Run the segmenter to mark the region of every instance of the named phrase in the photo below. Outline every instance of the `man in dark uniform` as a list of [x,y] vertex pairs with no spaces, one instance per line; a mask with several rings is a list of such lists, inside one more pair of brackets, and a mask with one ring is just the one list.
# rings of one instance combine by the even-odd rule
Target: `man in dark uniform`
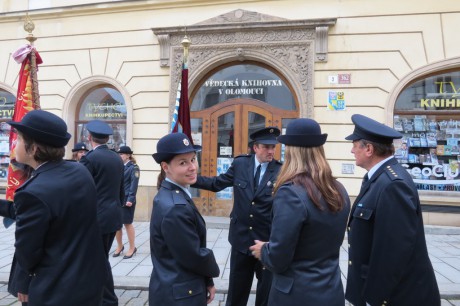
[[393,139],[402,138],[401,134],[393,129],[362,115],[353,115],[352,120],[355,125],[354,133],[345,138],[353,141],[353,147],[351,151],[355,157],[357,165],[367,170],[360,192],[353,205],[348,226],[349,254],[349,262],[346,293],[346,299],[356,306],[375,305],[433,306],[440,305],[440,296],[433,269],[428,255],[424,232],[421,207],[417,190],[411,176],[397,161],[394,157]]
[[97,120],[92,120],[87,125],[87,129],[90,133],[89,140],[93,149],[83,156],[80,161],[90,172],[95,182],[97,191],[97,211],[98,223],[101,231],[107,262],[108,277],[105,285],[103,299],[103,305],[118,305],[118,300],[114,290],[113,278],[110,263],[108,259],[108,255],[114,239],[116,231],[122,228],[122,218],[121,211],[124,198],[124,166],[122,161],[116,152],[110,150],[107,145],[109,137],[112,133],[112,129],[107,123]]
[[230,264],[230,273],[227,306],[246,305],[255,273],[258,280],[256,298],[256,306],[267,305],[268,297],[271,285],[272,276],[250,252],[249,247],[253,245],[255,240],[268,241],[270,234],[272,215],[272,204],[273,200],[272,193],[274,184],[281,166],[280,162],[274,159],[275,147],[277,143],[276,137],[280,135],[280,130],[275,127],[269,127],[257,131],[249,136],[254,142],[253,147],[255,154],[237,156],[228,171],[216,177],[205,177],[199,176],[196,183],[191,186],[217,192],[233,185],[234,205],[230,217],[229,241],[232,246]]

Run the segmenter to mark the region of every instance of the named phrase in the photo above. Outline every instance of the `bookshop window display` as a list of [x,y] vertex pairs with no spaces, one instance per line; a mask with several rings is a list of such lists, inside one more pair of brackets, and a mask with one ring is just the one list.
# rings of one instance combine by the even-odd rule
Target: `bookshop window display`
[[415,82],[405,89],[399,96],[395,104],[394,121],[394,128],[404,134],[403,138],[395,141],[395,156],[402,165],[407,168],[419,190],[427,190],[443,192],[460,192],[460,177],[459,172],[460,154],[459,149],[460,141],[460,70],[431,76]]
[[126,145],[126,123],[127,115],[125,102],[123,97],[119,91],[113,87],[108,85],[105,85],[92,88],[83,96],[76,121],[76,142],[84,142],[90,149],[91,147],[87,137],[89,133],[86,128],[86,124],[92,120],[99,120],[107,122],[113,128],[113,135],[111,135],[107,144],[108,144],[109,149],[118,150],[120,146]]

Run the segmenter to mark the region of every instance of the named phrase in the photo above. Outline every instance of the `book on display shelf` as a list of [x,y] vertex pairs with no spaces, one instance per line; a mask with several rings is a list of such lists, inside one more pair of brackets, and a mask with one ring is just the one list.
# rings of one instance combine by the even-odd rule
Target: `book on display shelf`
[[437,145],[436,133],[434,132],[428,132],[430,133],[426,133],[427,145],[429,147],[436,147]]
[[425,128],[426,122],[426,116],[415,116],[413,123],[414,131],[424,131],[427,129]]
[[394,129],[398,131],[404,131],[403,127],[403,123],[400,117],[396,115],[395,117],[394,115]]
[[407,118],[403,118],[403,126],[405,133],[414,131],[414,128],[412,120]]
[[409,147],[419,147],[421,146],[421,142],[420,138],[409,138]]
[[444,155],[444,145],[437,145],[436,152],[437,155],[440,156]]
[[420,143],[421,147],[428,147],[428,145],[427,138],[424,137],[420,137]]

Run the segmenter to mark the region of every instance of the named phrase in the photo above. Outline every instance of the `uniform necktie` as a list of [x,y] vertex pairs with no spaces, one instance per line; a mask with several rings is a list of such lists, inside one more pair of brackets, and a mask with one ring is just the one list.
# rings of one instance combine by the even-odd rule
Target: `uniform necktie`
[[369,178],[367,172],[363,178],[362,184],[364,184],[368,182]]
[[256,171],[254,178],[254,189],[257,190],[259,184],[261,169],[261,164],[259,164]]
[[361,192],[366,185],[369,179],[367,172],[363,178],[360,192],[361,194]]

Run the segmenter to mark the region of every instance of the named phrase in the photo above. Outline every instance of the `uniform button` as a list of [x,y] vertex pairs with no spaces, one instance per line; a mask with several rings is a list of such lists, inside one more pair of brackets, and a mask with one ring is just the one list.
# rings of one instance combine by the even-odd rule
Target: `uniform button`
[[348,231],[352,230],[351,229],[351,227],[348,227]]
[[252,230],[252,227],[249,227],[249,230]]
[[387,303],[387,301],[383,301],[383,305],[386,305]]
[[348,263],[350,267],[352,265],[352,261],[350,261]]
[[179,190],[176,190],[176,193],[179,193]]
[[191,290],[188,291],[189,295],[190,295],[194,292]]
[[255,202],[250,203],[253,205],[255,205]]
[[363,213],[360,213],[360,217],[364,216],[363,215]]
[[254,215],[250,214],[250,218],[253,218],[253,216]]

